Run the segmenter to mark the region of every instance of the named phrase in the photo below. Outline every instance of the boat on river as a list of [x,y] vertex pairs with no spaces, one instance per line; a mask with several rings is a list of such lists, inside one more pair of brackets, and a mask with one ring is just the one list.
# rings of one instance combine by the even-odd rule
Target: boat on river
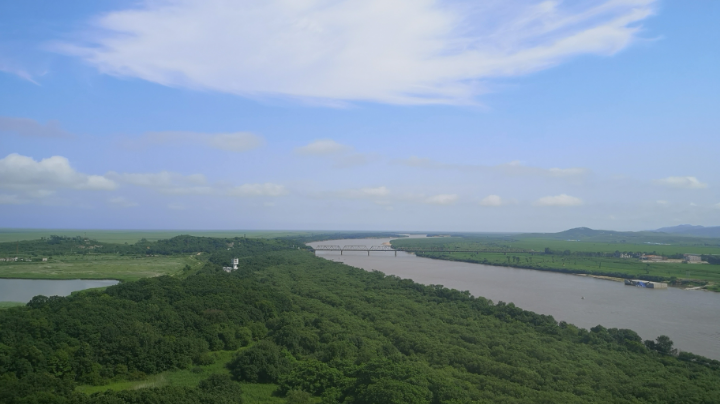
[[626,279],[624,282],[625,285],[628,285],[642,288],[663,289],[667,289],[668,286],[667,283],[657,282],[642,280],[632,279],[634,280]]

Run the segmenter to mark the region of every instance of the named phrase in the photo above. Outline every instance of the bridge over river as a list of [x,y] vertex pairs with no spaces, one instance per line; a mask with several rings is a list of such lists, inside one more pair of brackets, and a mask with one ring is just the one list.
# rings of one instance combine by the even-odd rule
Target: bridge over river
[[347,245],[343,246],[337,245],[318,245],[313,248],[314,252],[323,251],[339,251],[342,256],[344,251],[363,252],[367,252],[368,257],[371,252],[393,252],[397,257],[397,252],[416,253],[529,253],[533,254],[540,253],[532,250],[514,249],[476,249],[446,248],[437,247],[425,248],[403,248],[405,247],[394,248],[388,245],[374,245],[369,247],[365,245]]

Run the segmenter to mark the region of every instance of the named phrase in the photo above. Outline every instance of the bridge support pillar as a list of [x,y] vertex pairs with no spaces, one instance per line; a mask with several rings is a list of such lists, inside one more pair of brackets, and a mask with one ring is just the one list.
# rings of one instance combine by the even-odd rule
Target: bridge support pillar
[[339,250],[341,251],[341,255],[343,255],[343,250]]
[[397,251],[395,251],[395,257],[397,257]]
[[368,256],[370,256],[370,250],[366,251],[368,252]]

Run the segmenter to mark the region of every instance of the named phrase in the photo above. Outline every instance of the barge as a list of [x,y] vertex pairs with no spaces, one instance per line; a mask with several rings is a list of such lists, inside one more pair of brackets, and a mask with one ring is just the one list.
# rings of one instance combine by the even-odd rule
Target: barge
[[663,289],[667,289],[668,286],[667,283],[657,282],[642,280],[632,279],[634,280],[627,279],[623,282],[626,285],[644,288]]

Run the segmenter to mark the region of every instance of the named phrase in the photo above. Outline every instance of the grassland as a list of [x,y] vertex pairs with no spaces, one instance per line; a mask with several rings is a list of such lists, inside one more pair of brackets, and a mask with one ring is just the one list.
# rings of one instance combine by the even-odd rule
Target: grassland
[[0,262],[0,278],[45,279],[115,279],[125,281],[164,275],[175,275],[180,274],[186,265],[196,269],[202,264],[198,258],[191,256],[172,256],[138,257],[120,256],[112,254],[87,255],[77,255],[57,256],[52,258],[47,262]]
[[171,238],[180,235],[191,235],[201,237],[208,237],[231,238],[241,236],[252,238],[271,238],[291,236],[306,236],[319,232],[299,231],[274,231],[242,230],[230,231],[220,230],[216,231],[208,230],[110,230],[76,229],[7,229],[0,229],[0,242],[8,242],[28,240],[34,240],[52,235],[73,237],[79,236],[107,243],[125,243],[132,244],[144,238],[149,241],[154,241]]
[[[435,252],[419,253],[418,255],[430,258],[509,266],[549,271],[640,278],[662,278],[669,281],[676,279],[676,286],[704,286],[708,289],[718,291],[720,283],[720,266],[716,265],[655,262],[647,262],[632,258],[620,258],[603,256],[617,252],[628,253],[644,253],[668,256],[687,253],[704,254],[720,254],[720,246],[714,245],[717,239],[706,239],[699,243],[694,239],[680,240],[686,242],[672,245],[661,245],[640,243],[587,241],[571,241],[546,238],[516,237],[497,238],[489,237],[448,237],[444,238],[412,239],[400,239],[391,241],[394,247],[418,248],[436,248],[466,250],[495,250],[499,252],[457,253]],[[549,248],[554,254],[544,254],[545,248]]]
[[[173,386],[195,387],[202,380],[213,374],[229,374],[226,365],[236,353],[245,348],[235,351],[228,351],[212,352],[211,356],[216,360],[214,364],[203,366],[194,366],[193,368],[166,372],[150,376],[142,380],[132,381],[117,381],[104,385],[95,386],[87,385],[81,385],[76,388],[77,391],[87,394],[91,394],[108,390],[127,390],[156,387]],[[277,388],[277,384],[264,384],[242,383],[243,395],[243,402],[249,404],[279,404],[286,403],[285,399],[272,395]],[[315,402],[319,402],[319,398],[313,398]]]
[[24,306],[25,304],[26,303],[18,302],[0,301],[0,310],[9,308],[13,307]]

